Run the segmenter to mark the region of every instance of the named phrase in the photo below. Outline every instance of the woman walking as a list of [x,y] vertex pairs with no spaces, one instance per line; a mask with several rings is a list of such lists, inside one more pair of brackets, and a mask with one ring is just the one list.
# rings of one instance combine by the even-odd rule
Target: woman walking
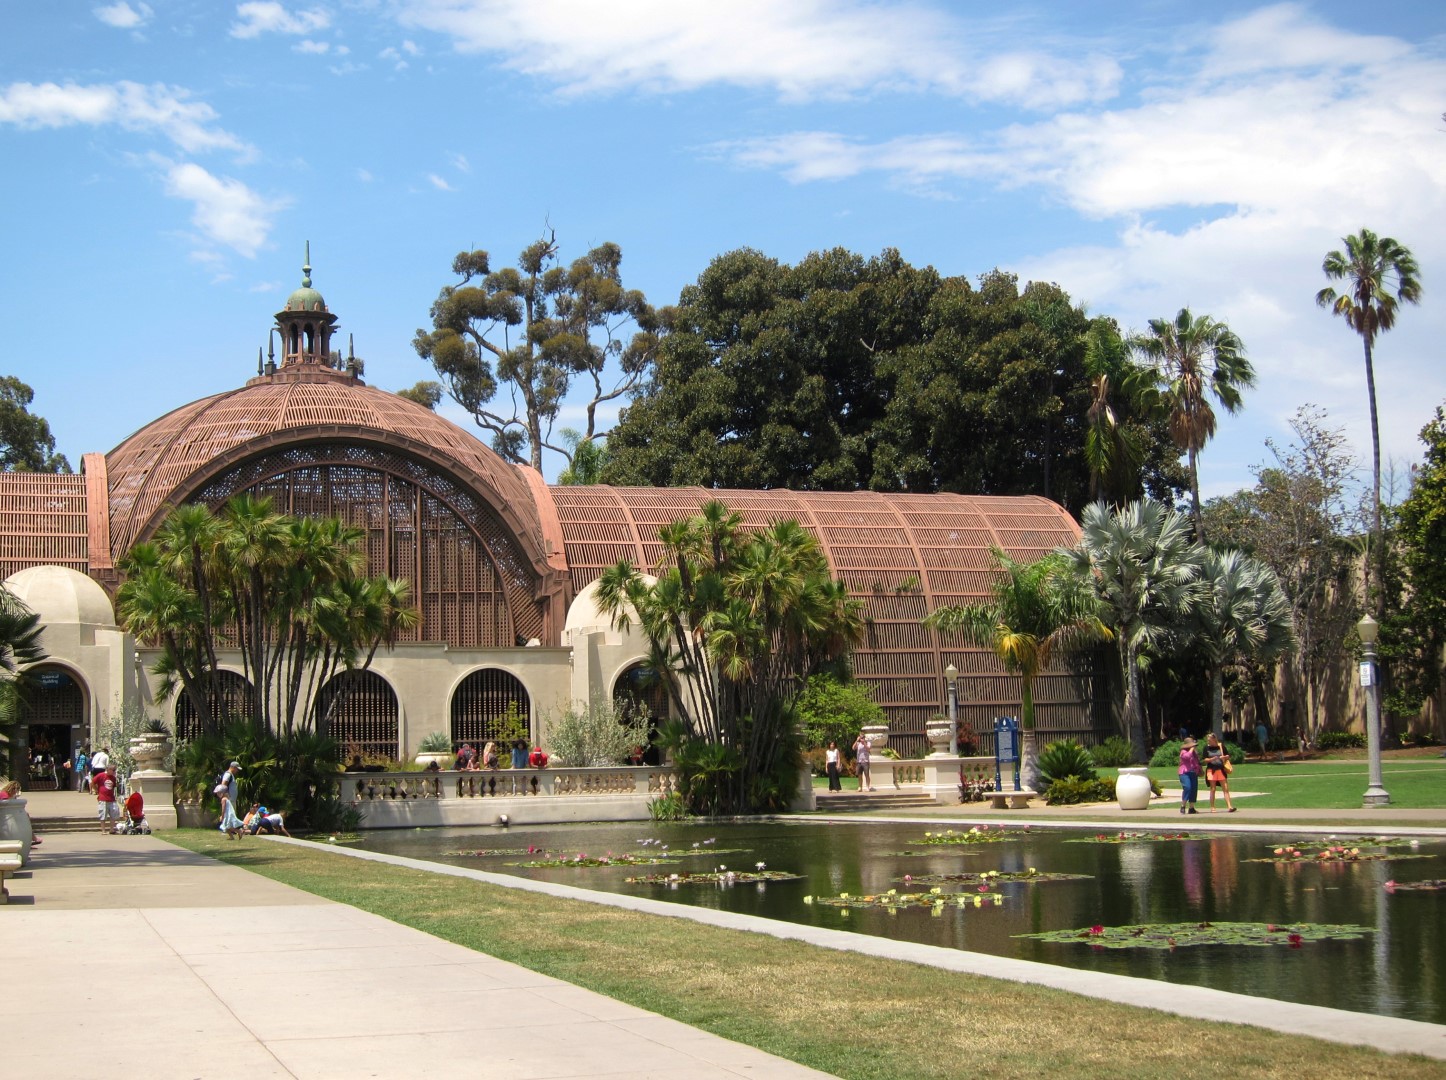
[[828,791],[833,792],[842,790],[840,768],[840,752],[836,741],[829,741],[826,750],[826,768],[828,779]]
[[1182,815],[1187,813],[1197,814],[1196,805],[1200,767],[1200,761],[1195,749],[1196,741],[1192,738],[1186,737],[1183,742],[1179,757],[1179,776],[1182,790],[1180,811]]
[[1207,736],[1204,767],[1210,795],[1210,812],[1215,813],[1216,788],[1223,790],[1227,812],[1235,812],[1237,808],[1233,804],[1229,788],[1228,778],[1231,768],[1229,756],[1222,743],[1215,733],[1211,732]]
[[871,783],[870,760],[870,744],[865,734],[861,732],[856,740],[853,747],[856,757],[856,768],[859,780],[859,792],[870,791],[874,790]]

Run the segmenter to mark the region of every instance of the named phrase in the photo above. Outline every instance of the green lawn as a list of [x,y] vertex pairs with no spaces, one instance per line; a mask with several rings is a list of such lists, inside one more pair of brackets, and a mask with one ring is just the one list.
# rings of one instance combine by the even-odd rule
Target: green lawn
[[1393,1055],[1236,1025],[1202,1022],[1037,987],[844,953],[796,942],[502,888],[463,879],[345,858],[323,848],[265,843],[229,844],[212,829],[165,832],[166,840],[271,878],[836,1075],[871,1080],[986,1076],[994,1080],[1036,1080],[1043,1076],[1176,1080],[1204,1071],[1243,1080],[1309,1075],[1313,1080],[1348,1080],[1389,1075],[1395,1080],[1441,1078],[1443,1062]]
[[[1229,780],[1232,791],[1253,793],[1247,804],[1251,810],[1293,809],[1360,809],[1367,784],[1367,764],[1364,757],[1357,760],[1260,762],[1251,761],[1237,767]],[[1446,759],[1435,757],[1409,757],[1385,761],[1383,765],[1383,783],[1391,797],[1391,808],[1446,808]],[[1164,788],[1179,787],[1176,768],[1155,768],[1150,773]],[[1208,790],[1202,781],[1201,798],[1208,799]]]

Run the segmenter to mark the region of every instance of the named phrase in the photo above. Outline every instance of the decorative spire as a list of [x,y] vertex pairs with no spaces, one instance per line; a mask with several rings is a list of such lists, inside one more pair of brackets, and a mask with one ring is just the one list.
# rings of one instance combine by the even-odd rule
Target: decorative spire
[[311,275],[312,268],[310,264],[309,239],[305,244],[305,261],[303,267],[303,272],[302,287],[310,288],[312,284]]

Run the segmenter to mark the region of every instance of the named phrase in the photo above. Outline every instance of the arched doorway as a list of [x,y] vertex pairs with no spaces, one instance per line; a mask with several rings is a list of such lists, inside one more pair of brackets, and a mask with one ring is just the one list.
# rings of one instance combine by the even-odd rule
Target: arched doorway
[[345,760],[350,761],[357,756],[391,762],[398,758],[399,708],[395,692],[387,681],[371,670],[342,671],[329,681],[318,694],[314,712],[315,727],[318,733],[331,736],[339,744]]
[[488,741],[494,741],[507,746],[515,738],[531,740],[530,697],[521,682],[508,672],[496,669],[482,669],[465,677],[454,692],[451,704],[451,732],[454,748],[465,742],[472,742],[479,750]]
[[77,743],[88,742],[85,719],[85,688],[73,673],[53,665],[40,665],[30,669],[31,685],[23,692],[22,711],[25,746],[19,751],[23,759],[14,763],[25,787],[29,790],[53,790],[70,786],[69,771],[63,767]]
[[615,708],[624,707],[643,710],[649,718],[648,742],[641,763],[649,765],[661,764],[660,753],[654,742],[658,733],[658,725],[669,716],[669,704],[666,688],[652,667],[644,662],[636,662],[620,673],[613,687],[612,698]]
[[[250,683],[242,674],[227,670],[218,670],[212,674],[207,696],[211,715],[219,725],[233,718],[249,716],[254,710],[253,690]],[[202,733],[202,722],[189,696],[180,691],[175,708],[175,735],[178,743],[188,742]]]

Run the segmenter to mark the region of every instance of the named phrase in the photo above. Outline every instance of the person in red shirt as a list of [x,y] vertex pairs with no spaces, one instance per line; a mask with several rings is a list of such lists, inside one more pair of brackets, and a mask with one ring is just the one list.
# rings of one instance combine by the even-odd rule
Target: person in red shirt
[[93,777],[92,786],[97,798],[98,806],[98,816],[102,833],[112,833],[114,829],[113,822],[118,821],[120,813],[116,798],[117,785],[114,765],[110,765],[102,772]]
[[540,748],[535,746],[532,750],[528,760],[530,766],[534,768],[541,768],[546,767],[548,760],[548,756]]

